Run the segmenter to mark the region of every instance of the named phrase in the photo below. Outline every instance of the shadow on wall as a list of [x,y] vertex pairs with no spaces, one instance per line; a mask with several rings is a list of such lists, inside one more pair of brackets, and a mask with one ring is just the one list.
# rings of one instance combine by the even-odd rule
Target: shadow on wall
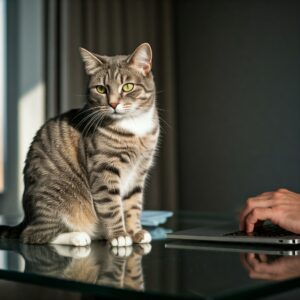
[[238,209],[248,197],[264,192],[284,187],[300,192],[300,104],[299,100],[300,62],[299,58],[300,48],[300,21],[299,17],[300,5],[299,1],[268,1],[262,0],[240,1],[234,0],[192,1],[177,1],[176,11],[177,29],[176,37],[178,54],[178,93],[180,186],[182,203],[182,208],[190,208],[207,211],[231,212]]

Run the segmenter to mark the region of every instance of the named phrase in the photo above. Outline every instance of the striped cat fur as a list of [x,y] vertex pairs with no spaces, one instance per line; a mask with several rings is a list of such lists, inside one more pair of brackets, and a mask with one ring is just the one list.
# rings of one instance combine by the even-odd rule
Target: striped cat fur
[[151,70],[152,52],[150,45],[144,42],[129,56],[101,56],[80,47],[80,51],[89,80],[87,103],[82,109],[74,109],[47,121],[36,134],[28,152],[24,170],[24,184],[23,205],[25,216],[23,222],[16,227],[0,226],[0,237],[13,238],[20,238],[24,243],[35,244],[47,243],[86,246],[94,239],[106,239],[114,246],[125,246],[134,243],[147,243],[151,241],[151,235],[141,227],[140,217],[143,206],[143,195],[145,180],[154,158],[160,130],[156,102],[155,84]]

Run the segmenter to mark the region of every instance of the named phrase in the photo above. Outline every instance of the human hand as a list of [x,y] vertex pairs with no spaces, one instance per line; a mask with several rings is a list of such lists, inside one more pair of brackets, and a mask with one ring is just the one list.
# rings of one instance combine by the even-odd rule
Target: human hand
[[268,255],[262,254],[247,253],[241,255],[241,259],[242,263],[247,270],[250,278],[255,279],[272,280],[277,281],[295,278],[300,276],[300,257],[294,256],[280,257],[274,260],[269,260]]
[[261,221],[270,220],[275,224],[287,230],[295,233],[300,234],[300,194],[295,193],[285,189],[280,189],[274,192],[267,192],[252,198],[248,199],[245,206],[241,212],[240,217],[240,230],[244,230],[247,232],[253,232],[255,225]]

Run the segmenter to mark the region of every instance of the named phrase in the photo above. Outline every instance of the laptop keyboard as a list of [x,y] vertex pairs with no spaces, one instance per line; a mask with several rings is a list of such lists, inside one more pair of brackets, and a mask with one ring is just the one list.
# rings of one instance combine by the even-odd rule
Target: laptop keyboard
[[230,233],[224,234],[224,236],[240,236],[238,237],[244,236],[248,236],[267,237],[281,237],[286,236],[295,235],[295,234],[284,229],[276,225],[272,224],[268,224],[266,225],[260,226],[255,228],[255,229],[252,233],[248,233],[244,231],[238,231]]

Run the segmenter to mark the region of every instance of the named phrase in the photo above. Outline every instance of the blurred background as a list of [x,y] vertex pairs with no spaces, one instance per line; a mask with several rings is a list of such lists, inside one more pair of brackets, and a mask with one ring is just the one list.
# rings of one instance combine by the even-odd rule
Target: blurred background
[[153,72],[156,78],[158,105],[160,109],[162,136],[159,153],[147,187],[145,207],[153,209],[184,210],[232,213],[237,212],[248,197],[262,192],[284,187],[300,192],[300,2],[290,0],[248,0],[243,1],[233,0],[72,0],[0,0],[0,210],[3,214],[14,214],[21,211],[22,181],[22,170],[28,147],[36,131],[47,119],[60,113],[84,105],[87,80],[78,51],[79,46],[104,55],[129,54],[142,42],[149,42],[153,49]]

